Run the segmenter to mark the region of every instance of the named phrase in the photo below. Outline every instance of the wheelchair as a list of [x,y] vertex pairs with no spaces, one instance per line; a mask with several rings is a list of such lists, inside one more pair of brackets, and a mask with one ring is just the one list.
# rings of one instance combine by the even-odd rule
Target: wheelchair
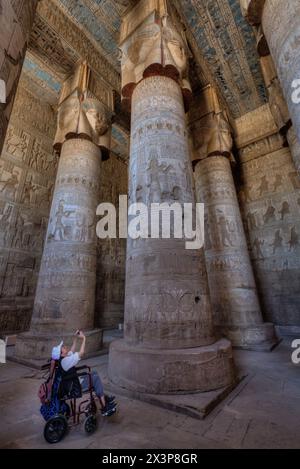
[[[46,403],[42,404],[41,413],[46,421],[44,432],[44,438],[50,444],[55,444],[60,442],[65,436],[69,428],[75,427],[81,424],[82,419],[85,433],[89,435],[93,434],[96,430],[98,425],[98,415],[99,413],[96,402],[96,396],[93,388],[91,367],[85,365],[76,368],[76,375],[70,376],[66,379],[58,376],[58,362],[56,362],[51,373],[54,373],[51,389],[51,397]],[[51,371],[51,361],[41,368],[45,373],[42,377],[49,382]],[[88,375],[88,389],[83,389],[79,382],[80,378]],[[114,414],[116,410],[116,405],[114,402],[114,396],[105,396],[107,401],[115,404],[110,415]],[[70,385],[67,393],[62,393],[62,389],[66,387],[68,381]],[[86,395],[86,399],[82,400],[78,403],[78,400]],[[78,386],[73,386],[75,385],[77,380]]]

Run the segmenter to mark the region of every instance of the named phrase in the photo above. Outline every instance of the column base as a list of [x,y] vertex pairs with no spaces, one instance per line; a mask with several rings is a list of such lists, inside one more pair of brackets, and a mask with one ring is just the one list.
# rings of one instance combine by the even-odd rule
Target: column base
[[216,330],[222,335],[227,337],[231,342],[233,347],[236,348],[255,351],[264,351],[271,352],[280,342],[276,334],[275,328],[272,323],[263,323],[261,324],[246,326],[231,326],[227,327],[221,326],[216,326]]
[[108,375],[112,384],[131,391],[150,394],[184,394],[211,391],[230,386],[235,382],[236,378],[231,345],[227,339],[222,339],[209,346],[184,349],[167,350],[157,349],[147,349],[127,344],[124,340],[115,341],[110,345]]
[[[67,345],[71,345],[74,338],[74,333],[57,333],[47,334],[35,333],[30,331],[18,335],[14,356],[13,360],[18,362],[35,368],[39,368],[51,358],[51,353],[53,346],[58,345],[63,340]],[[86,339],[86,343],[85,358],[87,358],[101,353],[103,338],[103,329],[95,329],[90,331],[85,331]]]

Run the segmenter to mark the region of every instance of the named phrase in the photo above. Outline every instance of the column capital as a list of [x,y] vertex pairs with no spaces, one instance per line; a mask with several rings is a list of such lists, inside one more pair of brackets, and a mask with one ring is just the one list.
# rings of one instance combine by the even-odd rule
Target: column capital
[[231,152],[233,143],[231,129],[226,112],[221,105],[216,91],[213,86],[208,85],[201,91],[200,95],[196,97],[192,108],[190,112],[190,126],[193,143],[192,161],[194,165],[199,161],[210,156],[219,155],[234,159]]
[[181,87],[187,106],[192,94],[191,87],[188,80],[188,61],[189,51],[184,32],[181,25],[175,16],[170,3],[165,0],[141,0],[124,15],[121,28],[120,47],[122,55],[121,65],[122,71],[122,92],[123,104],[130,104],[133,91],[136,85],[145,78],[156,75],[167,76],[178,82]]
[[241,9],[243,14],[251,25],[259,25],[261,22],[264,5],[266,0],[240,0]]
[[64,82],[59,102],[58,111],[57,130],[54,142],[54,149],[60,152],[63,142],[71,138],[83,138],[91,141],[101,148],[104,159],[109,157],[111,134],[111,121],[114,109],[113,104],[113,93],[101,79],[91,69],[86,62],[78,64],[73,74]]

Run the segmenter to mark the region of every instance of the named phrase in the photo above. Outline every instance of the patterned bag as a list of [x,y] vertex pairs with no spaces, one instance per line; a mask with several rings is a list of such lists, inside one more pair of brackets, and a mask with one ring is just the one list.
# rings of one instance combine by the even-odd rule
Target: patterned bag
[[51,400],[52,390],[55,372],[56,362],[52,359],[50,366],[49,376],[46,382],[42,383],[39,388],[38,392],[38,396],[42,405],[50,402]]

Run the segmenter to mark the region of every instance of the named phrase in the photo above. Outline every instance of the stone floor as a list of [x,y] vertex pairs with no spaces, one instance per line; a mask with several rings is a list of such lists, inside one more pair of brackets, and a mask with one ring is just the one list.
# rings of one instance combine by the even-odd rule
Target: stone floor
[[[127,449],[132,448],[165,449],[240,448],[300,448],[300,367],[291,363],[291,340],[285,340],[271,353],[240,351],[235,352],[236,361],[241,373],[248,375],[231,394],[202,421],[120,396],[118,397],[119,413],[110,419],[99,418],[100,424],[96,433],[90,437],[85,436],[82,427],[73,428],[63,441],[55,448],[76,448]],[[9,361],[6,365],[0,365],[0,448],[50,448],[43,438],[44,423],[39,413],[39,404],[36,394],[40,383],[39,372]],[[107,354],[88,361],[96,367],[105,381]]]

